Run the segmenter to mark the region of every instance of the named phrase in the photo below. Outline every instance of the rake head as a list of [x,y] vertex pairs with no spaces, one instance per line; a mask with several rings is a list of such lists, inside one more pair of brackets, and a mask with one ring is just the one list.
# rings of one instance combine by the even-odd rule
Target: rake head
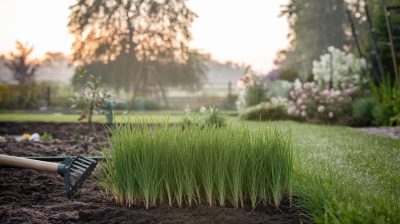
[[92,159],[79,156],[75,157],[67,157],[58,167],[58,173],[64,177],[65,189],[69,199],[77,190],[90,175],[96,166],[98,162]]

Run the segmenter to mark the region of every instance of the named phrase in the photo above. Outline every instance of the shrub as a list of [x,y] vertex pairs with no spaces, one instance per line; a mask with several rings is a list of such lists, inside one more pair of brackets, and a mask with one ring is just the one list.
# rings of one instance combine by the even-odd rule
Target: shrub
[[375,109],[373,113],[376,124],[381,125],[387,125],[396,124],[397,117],[400,113],[400,81],[394,82],[389,78],[382,81],[378,84],[372,84],[371,87],[372,93],[379,105]]
[[359,126],[365,126],[372,125],[374,120],[373,112],[376,105],[376,101],[374,98],[370,97],[368,98],[362,98],[358,99],[353,103],[352,108],[352,113],[353,117],[355,120],[354,122]]
[[223,99],[222,104],[222,109],[227,110],[236,110],[237,108],[236,109],[236,104],[235,104],[238,99],[238,96],[236,95],[228,95]]
[[373,115],[375,124],[378,125],[390,125],[390,122],[392,118],[396,116],[396,115],[393,111],[392,107],[390,105],[384,104],[377,104],[373,111]]
[[134,205],[144,205],[146,209],[152,206],[166,202],[171,206],[191,206],[205,202],[211,206],[217,204],[223,207],[228,202],[235,207],[242,207],[246,201],[250,201],[253,208],[260,203],[268,203],[272,201],[276,206],[280,203],[282,196],[285,192],[291,194],[292,162],[292,152],[289,136],[274,129],[265,129],[258,132],[251,132],[244,127],[238,129],[229,127],[222,129],[195,126],[183,129],[177,126],[172,127],[165,123],[156,128],[148,126],[145,122],[139,122],[141,128],[125,125],[119,126],[114,129],[109,140],[110,148],[103,151],[107,162],[101,167],[103,175],[100,183],[111,193],[119,204],[127,206]]
[[206,126],[218,128],[224,127],[226,126],[226,122],[225,119],[220,113],[218,109],[214,107],[210,107],[208,111],[207,108],[204,112],[205,117],[203,119],[201,122],[202,122],[202,126]]
[[158,103],[151,99],[145,98],[137,98],[131,101],[131,109],[134,110],[160,110],[161,108],[159,104]]
[[249,107],[244,110],[240,115],[240,118],[244,120],[285,120],[290,118],[292,117],[287,114],[287,106],[284,104],[274,104],[269,102],[265,102],[255,106]]
[[221,128],[226,126],[226,122],[225,118],[221,115],[217,107],[209,107],[209,109],[205,108],[207,107],[202,106],[199,111],[201,115],[200,117],[193,113],[190,107],[186,105],[185,111],[184,109],[185,115],[182,121],[182,124],[184,128],[192,126],[205,127]]
[[244,76],[237,82],[237,85],[240,90],[236,104],[237,109],[240,111],[250,106],[256,105],[265,100],[265,91],[263,83],[260,77],[255,75],[249,74],[248,74]]
[[292,90],[290,94],[292,100],[289,105],[287,113],[290,115],[295,116],[302,119],[323,122],[341,122],[346,121],[351,114],[351,110],[352,100],[358,89],[354,84],[342,82],[342,89],[321,89],[315,82],[308,82],[301,85],[301,83]]
[[262,84],[254,84],[254,85],[247,87],[246,91],[245,96],[246,107],[257,105],[265,99],[265,90]]
[[[328,53],[321,55],[319,61],[314,61],[312,71],[314,80],[317,82],[320,87],[324,88],[333,88],[337,89],[341,88],[341,83],[344,81],[355,85],[359,85],[364,83],[368,80],[362,79],[362,75],[367,66],[365,59],[361,58],[357,58],[351,54],[347,54],[339,49],[332,47],[328,47]],[[328,86],[330,82],[332,82],[332,86]]]

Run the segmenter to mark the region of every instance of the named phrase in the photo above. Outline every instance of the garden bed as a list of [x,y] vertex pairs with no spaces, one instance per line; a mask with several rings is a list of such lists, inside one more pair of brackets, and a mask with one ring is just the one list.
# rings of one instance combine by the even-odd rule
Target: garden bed
[[[272,206],[262,206],[253,210],[249,207],[238,209],[231,208],[211,207],[205,205],[195,206],[191,208],[171,208],[166,205],[155,206],[146,211],[143,207],[122,207],[117,205],[114,200],[105,198],[101,189],[95,181],[89,179],[80,192],[70,200],[66,199],[62,178],[56,175],[41,173],[35,171],[4,168],[0,170],[0,223],[93,223],[220,223],[299,223],[300,219],[298,209],[290,207],[287,199],[283,200],[279,208]],[[52,123],[0,123],[0,134],[19,134],[27,129],[40,133],[44,130],[62,140],[55,140],[48,142],[4,142],[0,144],[0,153],[11,155],[26,156],[73,155],[87,153],[97,153],[100,149],[96,142],[86,143],[79,141],[69,141],[69,133],[79,132],[82,128],[81,124]],[[102,125],[98,124],[100,133],[106,133],[101,130]],[[34,128],[46,126],[46,129]],[[50,131],[54,129],[54,134]]]

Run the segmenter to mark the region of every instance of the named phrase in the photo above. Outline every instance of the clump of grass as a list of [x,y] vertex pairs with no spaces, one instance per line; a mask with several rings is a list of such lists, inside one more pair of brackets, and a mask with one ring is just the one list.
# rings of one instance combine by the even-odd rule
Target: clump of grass
[[50,133],[46,132],[44,132],[41,137],[42,140],[45,141],[52,141],[54,138]]
[[251,132],[245,127],[238,129],[229,127],[222,129],[217,129],[210,126],[200,127],[195,126],[183,129],[178,126],[170,126],[166,121],[158,128],[148,126],[145,122],[139,121],[141,128],[135,128],[129,125],[122,125],[112,130],[112,134],[109,138],[110,148],[103,152],[107,162],[102,167],[103,176],[101,183],[115,198],[117,202],[124,206],[137,205],[142,205],[147,209],[158,204],[167,203],[171,206],[189,206],[205,203],[211,206],[215,205],[226,206],[229,202],[234,208],[243,207],[245,202],[250,200],[253,208],[261,202],[279,204],[284,193],[291,193],[292,161],[292,152],[289,135],[270,128],[263,129],[258,132]]

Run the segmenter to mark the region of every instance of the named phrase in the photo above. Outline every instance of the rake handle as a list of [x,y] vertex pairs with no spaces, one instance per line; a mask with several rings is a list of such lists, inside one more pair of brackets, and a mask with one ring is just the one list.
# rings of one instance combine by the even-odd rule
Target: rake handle
[[58,171],[59,164],[50,162],[41,161],[30,159],[18,157],[5,155],[0,154],[0,166],[5,166],[19,168],[36,170],[37,171],[42,171],[50,173],[57,173]]

